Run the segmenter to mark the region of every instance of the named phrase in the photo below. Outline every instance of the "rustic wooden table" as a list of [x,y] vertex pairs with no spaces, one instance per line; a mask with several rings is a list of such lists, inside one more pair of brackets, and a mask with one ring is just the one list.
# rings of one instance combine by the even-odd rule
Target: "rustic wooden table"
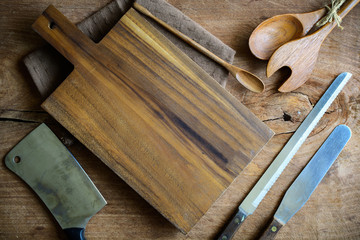
[[[358,158],[360,154],[360,93],[360,7],[356,7],[345,18],[342,24],[345,30],[335,29],[323,43],[315,69],[309,81],[298,89],[290,93],[280,93],[276,90],[289,73],[286,69],[280,71],[270,78],[265,77],[266,61],[261,61],[252,56],[248,47],[248,39],[253,29],[262,21],[277,14],[306,12],[318,9],[325,4],[324,0],[259,1],[213,0],[203,1],[181,0],[168,0],[172,4],[227,44],[237,51],[235,64],[253,72],[265,79],[266,91],[261,94],[254,94],[246,90],[231,77],[226,88],[250,109],[276,133],[274,137],[231,185],[186,237],[182,234],[82,145],[77,142],[71,145],[70,149],[106,199],[109,204],[92,218],[87,226],[86,235],[87,239],[210,239],[216,236],[225,223],[315,104],[338,73],[346,71],[353,73],[353,77],[339,95],[252,216],[245,221],[234,239],[256,239],[273,215],[284,193],[324,140],[338,124],[347,124],[352,130],[352,138],[304,207],[279,232],[277,239],[360,239],[360,162]],[[4,0],[0,2],[0,137],[0,239],[64,239],[65,237],[50,213],[27,185],[5,167],[3,159],[7,152],[28,133],[42,122],[46,122],[53,130],[60,127],[40,106],[41,100],[21,60],[24,56],[45,43],[31,28],[31,24],[50,3],[44,0],[32,1],[20,0],[16,1]],[[61,11],[73,22],[79,21],[106,4],[109,0],[92,0],[64,1],[56,0],[51,2]]]

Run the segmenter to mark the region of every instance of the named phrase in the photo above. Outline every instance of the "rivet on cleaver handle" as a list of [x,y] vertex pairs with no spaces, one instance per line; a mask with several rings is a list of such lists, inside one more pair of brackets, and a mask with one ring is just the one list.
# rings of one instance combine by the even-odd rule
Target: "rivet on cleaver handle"
[[35,191],[51,212],[70,239],[84,239],[84,230],[87,223],[93,215],[103,208],[106,204],[105,200],[88,176],[73,156],[49,128],[44,124],[42,124],[29,134],[9,152],[5,158],[5,165],[22,179]]

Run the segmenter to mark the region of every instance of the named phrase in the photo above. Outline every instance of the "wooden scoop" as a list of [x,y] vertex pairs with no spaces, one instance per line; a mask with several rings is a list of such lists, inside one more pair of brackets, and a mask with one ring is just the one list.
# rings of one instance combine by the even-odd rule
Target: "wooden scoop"
[[254,56],[260,59],[264,60],[268,60],[277,48],[290,41],[305,36],[307,33],[313,26],[326,12],[325,7],[316,11],[306,13],[298,14],[284,14],[275,16],[268,19],[264,21],[259,25],[255,29],[252,33],[249,39],[249,47]]
[[148,17],[155,21],[167,30],[175,35],[194,48],[216,62],[225,68],[245,87],[251,91],[258,93],[264,92],[265,86],[261,79],[249,72],[245,70],[232,65],[228,63],[211,52],[190,38],[161,20],[156,17],[149,11],[145,8],[136,2],[133,4],[133,8]]
[[[267,67],[267,76],[269,77],[280,68],[287,65],[292,71],[291,75],[278,90],[281,92],[289,92],[296,89],[308,80],[312,72],[316,62],[319,50],[323,41],[336,25],[336,21],[334,21],[325,25],[312,34],[290,42],[285,44],[276,50],[269,60]],[[345,16],[360,0],[348,0],[338,13],[342,20]]]

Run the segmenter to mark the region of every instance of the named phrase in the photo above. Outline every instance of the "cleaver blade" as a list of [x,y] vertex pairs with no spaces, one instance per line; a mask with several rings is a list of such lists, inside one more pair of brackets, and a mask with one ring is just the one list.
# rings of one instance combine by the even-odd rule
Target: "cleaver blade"
[[5,157],[5,165],[29,185],[36,193],[45,204],[70,239],[85,239],[84,236],[85,227],[91,217],[106,205],[106,201],[93,183],[74,157],[50,129],[45,124],[41,124],[16,145]]

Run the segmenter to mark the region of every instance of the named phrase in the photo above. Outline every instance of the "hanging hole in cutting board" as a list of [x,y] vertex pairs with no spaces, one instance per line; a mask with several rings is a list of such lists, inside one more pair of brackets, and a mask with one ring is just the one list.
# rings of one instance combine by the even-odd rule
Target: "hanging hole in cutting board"
[[48,26],[50,29],[54,29],[56,26],[55,22],[54,21],[50,21]]
[[15,164],[16,163],[20,163],[21,159],[19,156],[15,156],[14,159]]

